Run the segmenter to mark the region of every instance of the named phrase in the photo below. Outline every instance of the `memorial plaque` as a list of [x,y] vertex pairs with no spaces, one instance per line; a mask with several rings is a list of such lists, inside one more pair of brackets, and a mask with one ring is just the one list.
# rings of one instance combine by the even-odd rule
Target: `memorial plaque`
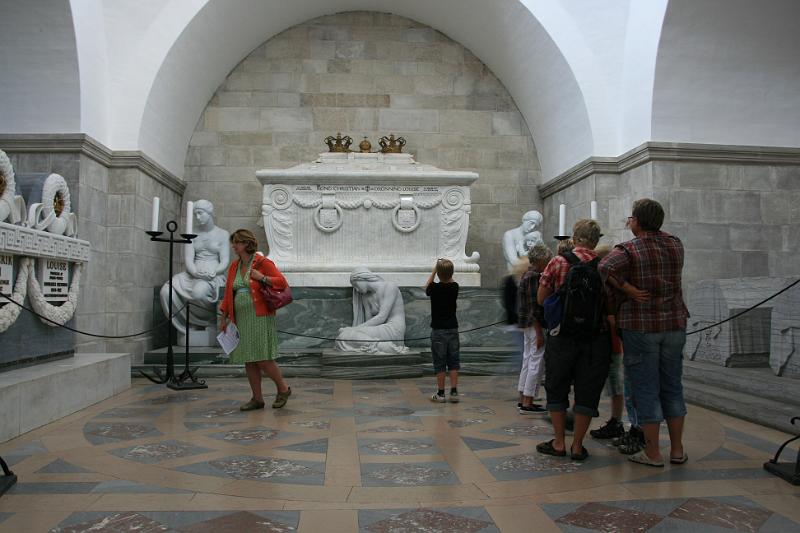
[[[0,254],[0,294],[7,296],[11,296],[13,291],[13,285],[14,281],[13,274],[13,256],[9,254]],[[7,302],[5,301],[0,301],[0,305]]]
[[67,301],[69,289],[69,262],[67,261],[52,259],[41,259],[38,261],[39,267],[39,278],[44,298],[49,302],[63,302]]

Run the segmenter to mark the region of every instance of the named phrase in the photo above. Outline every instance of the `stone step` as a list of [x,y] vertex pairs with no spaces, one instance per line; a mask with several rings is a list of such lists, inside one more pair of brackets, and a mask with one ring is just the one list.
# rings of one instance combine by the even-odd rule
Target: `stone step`
[[0,439],[1,443],[109,398],[130,388],[131,378],[129,372],[131,356],[127,353],[104,353],[100,354],[79,354],[70,358],[7,371],[0,374]]
[[728,368],[714,364],[695,361],[685,361],[683,370],[684,382],[690,381],[722,388],[733,392],[746,394],[797,407],[796,411],[800,412],[800,381],[790,378],[775,376],[770,369],[738,368]]
[[[194,371],[196,368],[195,376],[202,379],[217,378],[246,377],[245,365],[213,364],[193,364],[189,367]],[[286,377],[295,378],[319,378],[321,374],[319,365],[308,366],[290,365],[281,365],[282,374]],[[163,376],[166,372],[166,365],[160,364],[138,364],[136,365],[131,365],[131,375],[135,377],[142,377],[140,371],[152,376],[154,368],[158,368]],[[183,370],[183,366],[176,365],[175,370],[176,374],[180,374]]]
[[792,417],[800,415],[800,407],[770,398],[756,396],[727,388],[685,379],[683,385],[686,402],[714,410],[745,420],[793,434],[797,434],[797,426],[793,426],[790,422]]

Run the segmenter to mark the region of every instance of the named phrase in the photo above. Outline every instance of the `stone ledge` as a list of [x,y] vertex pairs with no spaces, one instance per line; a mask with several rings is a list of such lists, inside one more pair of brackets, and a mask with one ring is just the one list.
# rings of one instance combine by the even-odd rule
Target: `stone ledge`
[[78,153],[86,156],[102,164],[108,168],[134,168],[143,172],[175,193],[182,195],[186,187],[186,183],[141,151],[126,151],[112,150],[90,136],[85,134],[0,134],[0,148],[9,153],[38,153],[42,152],[57,153]]
[[543,200],[595,174],[620,174],[652,161],[670,161],[718,163],[732,163],[736,164],[749,163],[768,165],[800,165],[800,149],[785,147],[770,147],[658,142],[647,142],[616,157],[590,157],[538,187]]
[[71,358],[5,372],[0,375],[0,442],[4,442],[20,435],[66,416],[130,388],[130,354],[81,354]]

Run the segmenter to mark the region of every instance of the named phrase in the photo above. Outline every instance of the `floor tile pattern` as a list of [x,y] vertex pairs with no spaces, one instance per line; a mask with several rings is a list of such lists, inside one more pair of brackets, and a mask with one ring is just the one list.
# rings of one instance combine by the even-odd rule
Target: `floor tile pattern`
[[[657,470],[630,463],[607,441],[585,440],[590,456],[585,462],[537,454],[536,445],[553,437],[548,417],[518,415],[516,377],[461,377],[461,403],[430,403],[431,378],[358,381],[291,378],[293,393],[286,408],[241,412],[237,407],[251,396],[245,379],[211,379],[208,390],[176,392],[138,380],[124,393],[1,445],[0,452],[19,477],[19,483],[0,499],[0,533],[66,531],[125,532],[134,531],[397,532],[444,532],[621,531],[724,533],[779,533],[800,531],[800,487],[793,487],[761,469],[787,435],[691,405],[687,419],[685,445],[691,461]],[[610,407],[604,398],[594,428],[603,423]],[[662,432],[662,453],[668,453],[668,436]]]

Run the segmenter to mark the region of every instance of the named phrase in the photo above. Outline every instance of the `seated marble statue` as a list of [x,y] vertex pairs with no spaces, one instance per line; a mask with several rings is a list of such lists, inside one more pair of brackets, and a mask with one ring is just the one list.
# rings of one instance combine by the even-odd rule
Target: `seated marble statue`
[[543,218],[540,212],[533,210],[525,213],[522,218],[522,224],[518,227],[506,231],[503,237],[503,251],[509,272],[519,257],[520,258],[527,255],[529,249],[539,243],[543,243],[541,233],[538,229],[541,225]]
[[[224,287],[230,258],[229,232],[214,225],[212,203],[206,200],[198,200],[194,205],[194,232],[198,236],[184,248],[186,270],[174,276],[172,280],[173,290],[173,324],[180,333],[187,335],[185,304],[190,302],[190,330],[196,330],[216,327],[216,309],[219,298],[220,287]],[[169,316],[169,283],[165,283],[160,292],[160,299],[165,315]]]
[[408,349],[403,342],[406,327],[403,298],[396,283],[388,282],[365,267],[358,267],[351,273],[350,280],[353,287],[353,326],[340,329],[334,346],[339,351],[390,354],[406,353]]

